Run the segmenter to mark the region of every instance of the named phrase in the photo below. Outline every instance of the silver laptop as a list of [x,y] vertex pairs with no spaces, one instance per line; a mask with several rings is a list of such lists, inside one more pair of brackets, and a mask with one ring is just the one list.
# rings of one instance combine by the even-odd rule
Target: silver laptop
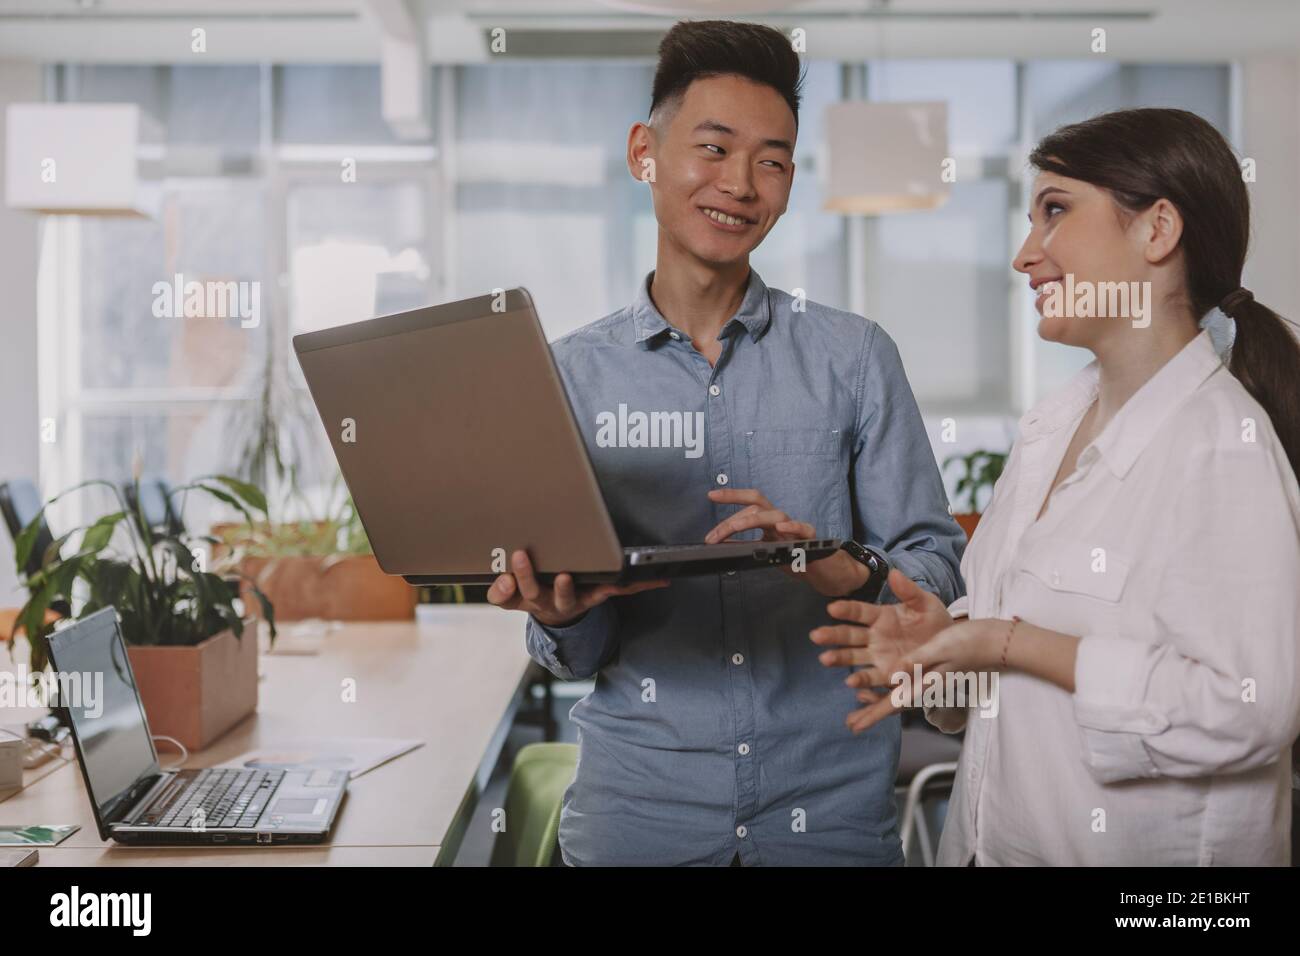
[[809,563],[832,554],[842,543],[835,539],[704,543],[620,542],[529,293],[516,289],[294,336],[294,348],[353,501],[381,569],[415,584],[488,584],[499,574],[502,556],[527,549],[541,581],[569,571],[578,583],[620,582],[766,568],[803,558]]

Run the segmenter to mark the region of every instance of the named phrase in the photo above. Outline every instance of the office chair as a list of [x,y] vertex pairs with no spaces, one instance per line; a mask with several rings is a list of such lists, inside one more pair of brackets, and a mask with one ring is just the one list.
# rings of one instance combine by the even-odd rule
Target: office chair
[[[40,513],[43,503],[39,492],[34,483],[26,479],[13,479],[0,483],[0,514],[15,545],[21,532]],[[41,569],[46,552],[54,542],[54,535],[42,516],[33,547],[23,570],[24,575],[31,576]],[[0,613],[0,640],[10,640],[16,623],[18,609],[2,609]],[[45,623],[70,616],[71,608],[66,601],[59,600],[51,603]],[[54,708],[57,714],[62,708]]]
[[506,829],[497,834],[490,861],[490,866],[513,866],[544,867],[552,865],[558,845],[558,830],[564,792],[575,777],[578,755],[577,745],[564,743],[539,743],[526,746],[519,751],[513,764],[505,801]]
[[[0,510],[11,538],[15,544],[22,531],[40,512],[43,504],[40,494],[34,483],[26,479],[14,479],[0,483]],[[45,553],[55,540],[46,522],[42,517],[34,545],[24,568],[24,573],[29,576],[40,570]]]
[[164,478],[156,476],[148,476],[140,478],[137,497],[137,484],[129,481],[122,486],[123,495],[129,508],[133,510],[138,508],[142,511],[146,525],[156,534],[181,535],[185,530],[183,521],[173,505],[170,485]]
[[920,866],[935,866],[938,833],[932,833],[925,809],[930,801],[945,799],[950,795],[962,744],[960,736],[946,734],[928,724],[919,713],[904,712],[899,768],[895,793],[903,802],[900,818],[900,836],[907,864],[913,865],[919,854]]

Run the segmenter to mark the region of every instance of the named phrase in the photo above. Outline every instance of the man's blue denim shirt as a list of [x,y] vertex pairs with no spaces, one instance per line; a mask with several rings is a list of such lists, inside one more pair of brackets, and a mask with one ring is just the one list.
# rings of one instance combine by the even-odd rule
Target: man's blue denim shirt
[[[562,856],[572,865],[728,864],[738,852],[744,865],[893,865],[903,862],[893,794],[901,723],[890,719],[855,737],[843,723],[857,699],[844,680],[851,670],[822,667],[808,632],[825,622],[828,599],[777,569],[674,580],[670,587],[610,600],[567,628],[548,628],[529,618],[526,641],[531,656],[561,679],[595,678],[595,689],[570,712],[581,736],[577,778],[566,792],[560,830]],[[945,490],[894,341],[873,321],[769,289],[752,269],[742,305],[720,334],[724,348],[715,368],[662,316],[649,296],[650,273],[631,305],[556,341],[552,349],[623,546],[696,542],[740,506],[713,504],[706,493],[715,487],[756,488],[792,517],[813,524],[819,536],[853,539],[885,549],[898,568],[949,603],[964,593],[958,564],[966,539],[948,512]],[[655,442],[635,428],[636,413],[675,412],[704,423],[702,446],[688,447],[689,429]]]

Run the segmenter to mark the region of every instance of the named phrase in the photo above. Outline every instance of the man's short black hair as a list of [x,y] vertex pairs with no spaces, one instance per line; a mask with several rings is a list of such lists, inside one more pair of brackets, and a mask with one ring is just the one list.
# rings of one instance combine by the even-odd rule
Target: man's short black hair
[[659,57],[654,80],[650,116],[663,106],[675,111],[690,84],[696,79],[725,75],[737,75],[773,88],[784,98],[794,115],[797,129],[802,78],[800,61],[788,38],[778,30],[764,25],[722,20],[680,21],[671,28],[661,41],[658,52]]

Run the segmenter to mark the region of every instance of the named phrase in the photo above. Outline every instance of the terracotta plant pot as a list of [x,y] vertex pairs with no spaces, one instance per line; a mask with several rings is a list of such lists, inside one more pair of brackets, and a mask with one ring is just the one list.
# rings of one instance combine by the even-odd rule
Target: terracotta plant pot
[[953,516],[966,534],[969,541],[973,535],[981,516],[981,513],[955,513]]
[[250,619],[240,638],[228,629],[193,646],[128,646],[127,650],[152,734],[174,737],[192,752],[202,750],[256,709],[258,701],[258,624]]
[[[273,605],[277,622],[318,618],[345,621],[410,620],[419,594],[400,577],[385,574],[372,555],[334,555],[326,557],[245,558],[240,564],[242,572],[254,580]],[[245,581],[243,587],[244,607],[252,614],[260,614],[260,607]]]

